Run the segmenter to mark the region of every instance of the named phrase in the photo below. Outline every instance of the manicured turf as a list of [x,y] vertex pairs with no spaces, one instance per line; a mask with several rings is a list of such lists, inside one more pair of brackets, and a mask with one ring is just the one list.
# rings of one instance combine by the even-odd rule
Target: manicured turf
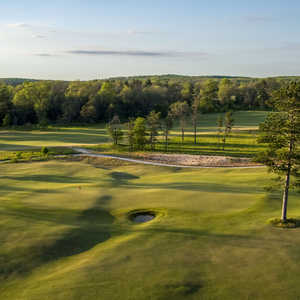
[[34,130],[30,131],[24,130],[5,130],[0,131],[0,150],[26,150],[35,148],[39,148],[43,146],[51,147],[64,146],[73,146],[85,144],[96,144],[110,141],[109,140],[104,124],[100,126],[76,127],[52,127],[46,130]]
[[[59,161],[7,164],[1,165],[0,198],[0,299],[17,300],[51,300],[178,299],[298,299],[300,294],[300,229],[284,229],[274,228],[267,224],[267,219],[280,215],[280,198],[276,195],[267,195],[263,188],[270,178],[265,169],[210,169],[188,170],[125,164],[103,160],[86,160],[81,162],[73,161]],[[128,213],[138,209],[147,209],[158,213],[157,219],[145,224],[133,224],[128,218]],[[289,216],[300,216],[297,195],[293,194],[289,202]]]
[[[188,120],[186,127],[186,138],[184,144],[181,143],[180,135],[181,133],[178,124],[175,125],[170,135],[170,144],[169,151],[176,152],[194,154],[208,154],[213,155],[218,154],[222,155],[245,156],[250,156],[262,147],[256,143],[256,132],[258,124],[262,122],[266,116],[266,112],[244,111],[234,113],[235,123],[234,132],[228,139],[225,151],[220,150],[219,141],[219,137],[216,132],[218,127],[216,125],[219,114],[205,114],[199,116],[199,124],[198,129],[199,135],[197,145],[194,145],[192,136],[193,128]],[[0,131],[0,151],[10,151],[25,150],[29,151],[43,146],[52,147],[65,147],[83,145],[95,145],[109,142],[109,138],[106,131],[104,123],[101,125],[93,125],[77,127],[57,127],[53,126],[45,130],[4,130]],[[165,147],[163,144],[157,146],[158,150],[163,151]]]

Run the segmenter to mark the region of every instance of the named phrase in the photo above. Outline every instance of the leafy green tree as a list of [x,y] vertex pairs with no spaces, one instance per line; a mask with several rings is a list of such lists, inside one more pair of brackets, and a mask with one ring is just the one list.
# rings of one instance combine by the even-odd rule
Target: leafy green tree
[[37,117],[36,112],[34,108],[34,100],[31,96],[32,83],[25,83],[17,89],[12,101],[15,107],[18,120],[19,124],[31,123],[33,124],[37,122]]
[[7,127],[11,125],[12,123],[12,118],[10,113],[7,113],[3,119],[2,124],[3,126]]
[[[66,122],[72,122],[82,120],[85,122],[95,122],[98,120],[99,114],[96,101],[98,93],[101,87],[100,81],[88,81],[84,82],[78,81],[74,81],[69,84],[65,92],[65,99],[62,106],[62,119]],[[101,110],[99,110],[103,113],[101,108]],[[104,117],[101,119],[104,120]]]
[[162,122],[162,128],[164,136],[165,144],[165,151],[168,151],[168,147],[169,135],[171,128],[172,130],[173,124],[173,118],[169,113],[164,120]]
[[284,186],[283,195],[281,221],[286,223],[287,219],[287,209],[289,190],[291,183],[291,177],[299,178],[300,156],[299,148],[300,140],[300,82],[291,82],[274,93],[271,101],[274,107],[279,112],[270,113],[262,124],[260,124],[260,134],[258,140],[261,143],[266,143],[268,148],[257,156],[257,161],[261,162],[268,166],[269,170],[284,177],[283,182]]
[[147,139],[146,138],[146,119],[141,117],[139,117],[135,120],[134,125],[133,132],[134,142],[136,146],[137,149],[142,150],[143,150],[146,144]]
[[121,123],[119,118],[116,114],[108,125],[107,128],[108,132],[112,139],[114,145],[118,145],[118,142],[122,140],[123,136],[123,132],[121,128]]
[[149,141],[151,146],[151,150],[154,150],[155,146],[156,141],[157,143],[157,138],[159,131],[160,127],[161,129],[160,116],[160,112],[151,111],[149,115],[148,115],[146,119],[149,130]]
[[194,132],[194,144],[198,143],[197,142],[197,130],[199,114],[199,98],[195,96],[192,105],[192,120]]
[[227,137],[230,135],[232,128],[234,124],[233,112],[229,111],[225,114],[224,126],[225,128],[224,127],[223,144],[223,150],[225,150],[225,145]]
[[174,119],[177,118],[179,119],[181,129],[182,135],[181,133],[182,142],[183,144],[184,140],[184,133],[186,122],[187,117],[189,113],[189,106],[187,102],[186,101],[182,102],[177,101],[177,102],[174,103],[170,105],[170,117],[171,115]]
[[105,118],[107,119],[111,119],[114,113],[116,113],[115,108],[116,106],[117,96],[116,92],[114,88],[115,87],[113,82],[111,81],[105,81],[102,85],[100,90],[98,93],[98,97],[99,97],[98,101],[102,104],[102,106],[106,107],[106,114]]
[[80,111],[80,116],[86,121],[90,123],[92,123],[97,121],[97,112],[95,103],[95,99],[91,99],[84,105],[82,107]]
[[221,116],[220,114],[217,120],[218,132],[218,138],[220,147],[221,149],[221,138],[223,130],[223,122],[224,122],[222,114]]
[[231,109],[233,108],[236,97],[236,93],[234,87],[234,85],[232,81],[226,78],[225,78],[220,81],[218,89],[218,98],[221,105],[223,109],[221,110],[226,110]]
[[128,142],[130,150],[131,151],[135,150],[134,149],[134,126],[135,122],[133,118],[130,118],[128,122],[127,123],[127,134]]
[[191,104],[193,96],[193,85],[189,82],[185,82],[183,85],[181,92],[182,99],[188,103]]
[[217,109],[216,108],[216,104],[218,101],[218,82],[214,80],[209,80],[204,83],[203,87],[200,92],[200,107],[201,111],[206,112],[212,112]]
[[48,157],[49,149],[47,147],[43,146],[41,149],[41,154],[46,157],[47,155]]
[[[12,91],[10,87],[3,84],[0,84],[0,122],[3,121],[4,123],[4,118],[9,116],[10,115],[12,107]],[[2,124],[5,126],[8,126],[6,125]]]

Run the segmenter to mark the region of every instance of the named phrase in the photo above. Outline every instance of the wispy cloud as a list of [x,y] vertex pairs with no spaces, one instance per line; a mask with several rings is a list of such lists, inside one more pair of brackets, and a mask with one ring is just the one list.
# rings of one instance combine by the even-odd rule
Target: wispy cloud
[[45,53],[37,53],[33,54],[34,56],[43,57],[57,57],[58,55],[57,54]]
[[12,24],[7,24],[8,27],[15,28],[29,28],[31,25],[27,23],[10,23]]
[[46,37],[46,36],[39,34],[33,34],[32,36],[33,38],[42,39]]
[[145,51],[138,51],[140,50],[135,51],[131,50],[132,51],[123,51],[105,50],[71,50],[66,52],[70,54],[83,55],[103,55],[122,56],[163,56],[170,55],[170,53],[163,52]]
[[165,51],[152,51],[130,50],[68,50],[70,51],[66,51],[66,53],[76,55],[82,55],[99,56],[103,56],[107,55],[112,56],[131,56],[140,57],[169,57],[190,56],[204,56],[208,55],[207,53],[203,52],[185,52],[169,51],[163,52]]

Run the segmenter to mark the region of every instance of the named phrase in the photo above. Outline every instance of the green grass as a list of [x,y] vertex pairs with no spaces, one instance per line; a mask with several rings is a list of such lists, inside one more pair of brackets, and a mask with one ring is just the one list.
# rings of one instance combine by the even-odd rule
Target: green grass
[[[280,195],[267,195],[263,188],[269,181],[270,176],[264,168],[252,169],[202,169],[196,170],[135,165],[107,160],[86,159],[85,161],[55,161],[1,165],[0,202],[0,299],[19,300],[39,300],[148,299],[292,299],[299,299],[300,257],[300,229],[284,229],[272,227],[267,221],[280,215]],[[158,212],[158,217],[146,224],[134,224],[128,218],[129,212],[144,209]],[[300,211],[297,199],[300,195],[292,194],[289,201],[289,217],[299,218]]]
[[[264,147],[256,144],[257,125],[264,120],[267,112],[259,111],[243,111],[234,113],[235,123],[231,137],[228,138],[225,151],[220,150],[219,141],[216,124],[219,114],[207,114],[199,116],[198,139],[198,143],[194,145],[192,134],[193,130],[189,121],[186,127],[186,138],[183,145],[181,142],[180,136],[181,132],[177,123],[171,132],[170,137],[171,137],[169,151],[174,152],[193,154],[223,155],[242,156],[251,156]],[[63,147],[78,146],[82,145],[91,147],[99,144],[108,143],[110,139],[107,134],[104,123],[101,125],[91,125],[87,127],[57,127],[53,126],[43,130],[4,130],[0,131],[0,151],[31,151],[43,146],[52,147]],[[163,143],[157,146],[157,150],[164,151],[165,148]]]
[[50,159],[54,157],[56,155],[66,155],[73,154],[77,153],[70,148],[64,147],[52,147],[48,149],[49,151],[47,155],[46,156],[41,153],[41,150],[35,148],[30,151],[31,150],[20,151],[22,150],[16,151],[0,151],[0,161],[16,162],[33,161]]
[[109,141],[104,125],[98,125],[100,126],[78,127],[52,127],[46,130],[4,130],[0,131],[0,150],[6,151],[25,150],[30,150],[33,148],[39,148],[43,146],[50,147],[62,147],[95,144]]
[[[194,144],[194,138],[191,134],[185,135],[183,144],[179,135],[172,135],[169,141],[167,151],[166,146],[162,138],[159,138],[153,150],[151,149],[151,145],[147,144],[144,149],[145,152],[154,151],[166,153],[180,153],[189,154],[212,155],[217,155],[241,157],[253,157],[256,153],[265,149],[265,144],[257,144],[257,131],[234,131],[226,139],[224,151],[221,142],[221,138],[218,134],[213,132],[211,133],[206,132],[198,135],[196,144]],[[99,151],[103,151],[114,154],[130,152],[130,148],[124,140],[123,143],[117,146],[112,146],[112,143],[100,144],[96,146],[86,146],[89,148]]]

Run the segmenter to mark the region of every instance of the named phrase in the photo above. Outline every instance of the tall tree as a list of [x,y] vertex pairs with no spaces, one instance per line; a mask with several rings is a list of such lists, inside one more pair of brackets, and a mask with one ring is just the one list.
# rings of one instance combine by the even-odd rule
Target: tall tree
[[194,144],[198,143],[197,142],[197,130],[199,114],[199,98],[196,96],[195,95],[192,105],[192,120],[194,132]]
[[161,129],[160,116],[160,112],[151,111],[149,115],[148,115],[146,119],[149,130],[149,141],[151,146],[151,150],[154,150],[155,146],[156,141],[157,143],[157,138],[159,131],[160,127]]
[[182,87],[181,94],[183,100],[190,104],[191,104],[193,96],[193,84],[192,86],[191,82],[185,82]]
[[216,103],[218,103],[218,82],[214,80],[209,80],[204,83],[203,87],[200,91],[201,98],[200,99],[200,107],[201,111],[206,112],[211,112],[215,110],[216,110]]
[[118,143],[123,137],[123,132],[121,128],[121,123],[119,118],[118,115],[115,115],[111,121],[109,123],[107,127],[108,132],[112,139],[114,145],[118,145]]
[[[10,87],[0,83],[0,125],[2,122],[6,125],[11,122],[7,122],[8,118],[12,119],[11,118],[12,102],[12,91]],[[6,119],[4,123],[4,121],[5,117]]]
[[217,120],[218,132],[218,138],[219,146],[221,149],[221,138],[223,130],[223,116],[221,115],[220,114]]
[[134,122],[135,124],[134,118],[130,118],[127,123],[127,134],[128,142],[130,150],[131,151],[135,150],[134,149]]
[[281,222],[287,222],[287,208],[291,176],[299,177],[300,154],[299,150],[300,138],[300,82],[291,82],[274,93],[271,101],[274,107],[279,112],[270,113],[262,124],[260,124],[260,134],[258,140],[261,143],[266,143],[268,147],[266,151],[259,154],[257,160],[265,164],[269,167],[269,170],[284,177],[283,182],[284,186],[282,204]]
[[169,135],[171,128],[172,130],[173,123],[173,119],[171,115],[169,113],[163,121],[162,124],[162,128],[164,136],[165,144],[165,151],[168,151],[168,147]]
[[135,121],[133,130],[134,134],[134,141],[137,148],[137,149],[142,150],[143,150],[146,144],[146,119],[141,117],[138,117]]
[[186,119],[189,113],[189,106],[187,102],[186,101],[182,102],[177,101],[177,102],[174,103],[170,105],[170,117],[171,115],[174,119],[177,118],[179,119],[181,129],[182,135],[181,133],[182,142],[183,144],[184,140],[184,132],[186,123]]
[[234,85],[232,81],[226,78],[225,78],[220,81],[218,89],[218,98],[223,110],[225,110],[232,109],[236,98],[234,87]]
[[223,150],[225,150],[225,145],[227,137],[230,135],[232,128],[234,124],[233,112],[229,111],[225,114],[224,124],[224,128],[223,143]]

